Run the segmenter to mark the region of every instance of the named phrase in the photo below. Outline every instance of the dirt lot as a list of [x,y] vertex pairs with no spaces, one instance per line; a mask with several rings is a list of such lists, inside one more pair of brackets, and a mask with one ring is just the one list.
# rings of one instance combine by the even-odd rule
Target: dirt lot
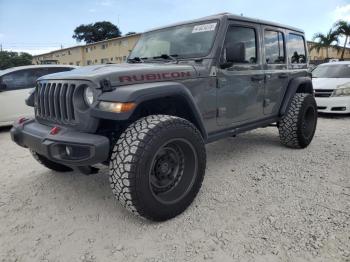
[[304,150],[293,150],[282,147],[279,143],[277,129],[272,127],[258,130],[207,145],[208,159],[206,177],[201,191],[193,205],[183,215],[164,223],[152,223],[133,216],[116,203],[111,192],[106,169],[98,175],[86,176],[76,173],[59,174],[49,171],[35,162],[27,150],[20,148],[10,141],[8,130],[0,130],[0,150],[1,160],[0,181],[0,261],[200,261],[204,260],[229,261],[350,261],[350,117],[320,117],[317,133],[311,146]]

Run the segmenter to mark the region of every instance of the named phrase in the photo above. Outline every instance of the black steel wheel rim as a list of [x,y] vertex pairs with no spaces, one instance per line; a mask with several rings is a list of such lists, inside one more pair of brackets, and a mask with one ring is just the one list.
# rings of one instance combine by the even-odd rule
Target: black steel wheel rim
[[185,139],[179,138],[168,141],[158,149],[152,160],[151,167],[149,174],[149,183],[153,196],[160,202],[164,204],[172,204],[181,200],[188,192],[191,189],[197,175],[197,167],[198,165],[197,154],[192,144]]

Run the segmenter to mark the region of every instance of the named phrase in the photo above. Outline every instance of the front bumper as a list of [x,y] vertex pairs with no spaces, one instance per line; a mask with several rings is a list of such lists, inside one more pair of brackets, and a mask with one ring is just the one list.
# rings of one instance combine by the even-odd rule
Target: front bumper
[[103,162],[107,160],[109,156],[109,151],[110,147],[108,138],[103,136],[78,132],[62,127],[56,135],[50,134],[52,127],[40,124],[33,119],[20,123],[15,123],[11,130],[11,137],[14,142],[23,147],[29,148],[38,153],[55,162],[70,166],[87,166]]
[[318,110],[318,112],[323,113],[331,113],[346,114],[350,113],[350,96],[344,96],[342,97],[323,97],[325,98],[320,97],[316,97],[316,101]]

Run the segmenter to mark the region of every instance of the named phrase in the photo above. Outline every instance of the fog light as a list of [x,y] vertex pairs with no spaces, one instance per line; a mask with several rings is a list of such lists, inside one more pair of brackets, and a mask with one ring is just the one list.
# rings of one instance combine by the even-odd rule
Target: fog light
[[73,150],[72,147],[68,146],[67,145],[65,149],[67,156],[71,156],[73,154]]

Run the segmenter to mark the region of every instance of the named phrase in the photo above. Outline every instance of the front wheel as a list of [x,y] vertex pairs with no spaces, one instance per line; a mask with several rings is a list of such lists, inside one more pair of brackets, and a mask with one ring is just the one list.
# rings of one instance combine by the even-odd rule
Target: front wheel
[[151,220],[162,221],[172,218],[181,213],[192,203],[200,188],[204,177],[206,162],[205,146],[201,135],[197,128],[185,119],[166,115],[153,115],[138,120],[130,125],[121,136],[114,147],[110,162],[110,180],[112,189],[116,197],[124,207],[136,214]]
[[296,93],[292,99],[291,103],[286,113],[279,122],[278,126],[280,138],[281,143],[288,147],[297,148],[304,148],[308,146],[311,142],[315,133],[317,122],[317,107],[315,99],[312,94],[300,93]]

